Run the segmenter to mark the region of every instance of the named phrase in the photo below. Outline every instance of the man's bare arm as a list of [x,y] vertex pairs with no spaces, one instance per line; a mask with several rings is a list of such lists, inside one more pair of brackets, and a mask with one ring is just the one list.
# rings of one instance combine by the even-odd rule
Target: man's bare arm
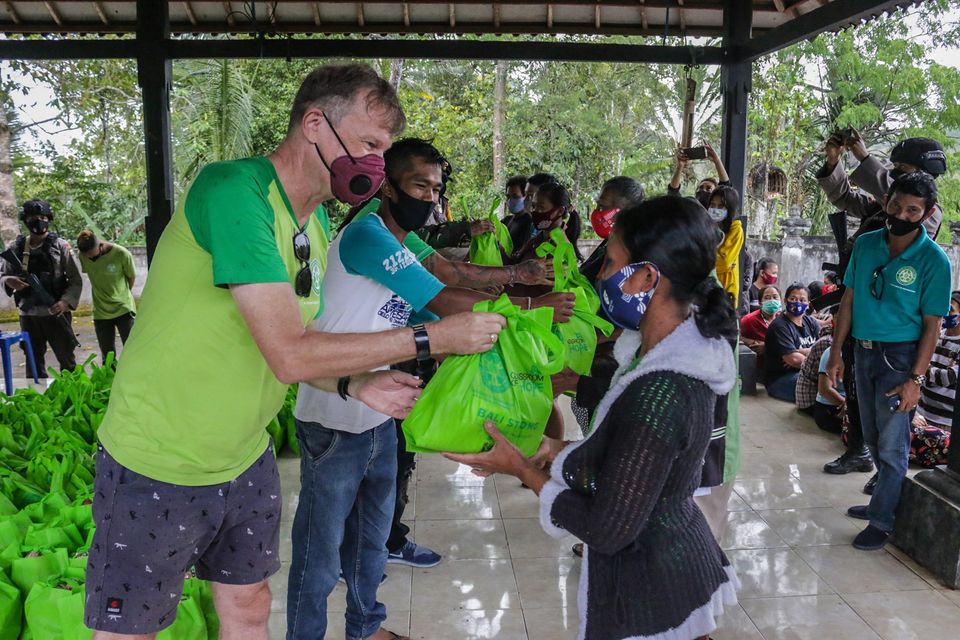
[[501,267],[484,266],[449,260],[435,252],[422,261],[423,266],[445,284],[449,286],[473,289],[485,289],[517,283],[531,285],[553,285],[553,269],[551,260],[528,260],[516,265]]
[[[230,290],[241,314],[266,361],[279,380],[287,384],[324,377],[338,377],[362,372],[413,358],[416,354],[412,330],[407,328],[375,333],[323,333],[304,328],[295,295],[289,283],[257,283],[231,286]],[[504,318],[496,314],[457,314],[427,325],[432,352],[438,354],[468,354],[486,351],[493,345],[493,339],[505,324]]]

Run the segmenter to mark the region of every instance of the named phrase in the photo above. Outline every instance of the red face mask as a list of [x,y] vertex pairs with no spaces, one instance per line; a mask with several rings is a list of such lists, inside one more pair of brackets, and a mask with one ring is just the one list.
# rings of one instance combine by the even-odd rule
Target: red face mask
[[590,215],[590,220],[594,230],[600,238],[607,239],[612,229],[615,217],[619,210],[615,208],[603,210],[599,209],[594,209]]
[[836,284],[825,284],[822,288],[822,294],[826,294],[830,293],[834,291],[838,288]]
[[765,272],[761,272],[761,277],[763,281],[766,285],[772,285],[777,283],[778,277],[777,275],[772,275]]

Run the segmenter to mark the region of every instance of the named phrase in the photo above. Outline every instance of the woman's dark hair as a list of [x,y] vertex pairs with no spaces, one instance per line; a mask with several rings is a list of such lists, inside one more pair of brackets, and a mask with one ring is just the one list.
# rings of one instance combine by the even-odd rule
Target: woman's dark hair
[[640,182],[633,178],[625,176],[616,176],[605,181],[602,186],[600,193],[609,192],[612,199],[616,202],[617,208],[622,209],[638,205],[644,200],[646,196],[645,191]]
[[716,227],[704,213],[698,201],[677,196],[663,196],[644,201],[638,206],[623,210],[617,216],[614,229],[629,254],[631,262],[649,261],[654,264],[671,283],[671,297],[680,304],[696,305],[694,313],[696,323],[701,334],[708,338],[722,337],[728,339],[735,339],[738,327],[733,298],[712,275],[716,262]]
[[807,293],[808,299],[810,296],[810,291],[808,287],[799,282],[796,282],[788,286],[784,294],[784,299],[789,298],[792,292],[799,290],[802,290]]
[[821,296],[824,283],[821,281],[811,281],[807,286],[808,293],[810,298],[813,299],[817,298]]
[[520,191],[523,192],[526,190],[527,181],[527,177],[522,175],[517,175],[508,179],[505,186],[505,191],[509,191],[511,187],[519,187]]
[[774,285],[765,285],[760,288],[759,299],[762,300],[766,292],[771,289],[775,290],[780,297],[780,292],[778,288]]
[[832,271],[826,271],[824,274],[824,282],[828,284],[838,284],[838,276],[836,272]]
[[758,278],[761,272],[765,270],[771,266],[778,265],[776,261],[769,257],[765,257],[760,259],[757,263],[754,271],[753,280],[754,281]]
[[557,207],[570,208],[570,199],[568,191],[562,185],[557,182],[550,182],[540,186],[537,192],[537,197],[545,197]]
[[545,184],[558,182],[557,176],[547,173],[540,172],[534,174],[527,179],[527,185],[539,188]]
[[725,234],[729,233],[732,221],[740,217],[740,197],[738,191],[732,187],[728,186],[718,186],[710,195],[710,201],[716,198],[720,198],[724,208],[728,211],[726,218],[720,223],[720,227]]
[[568,219],[565,228],[565,234],[567,238],[573,246],[577,260],[582,262],[584,258],[578,247],[578,241],[582,232],[582,222],[580,214],[574,209],[570,209],[568,215]]

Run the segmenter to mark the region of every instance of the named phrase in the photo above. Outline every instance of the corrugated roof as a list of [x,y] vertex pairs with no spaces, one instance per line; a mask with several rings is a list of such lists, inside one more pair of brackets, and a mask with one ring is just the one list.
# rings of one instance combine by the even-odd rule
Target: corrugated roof
[[[169,12],[173,34],[269,32],[284,33],[445,33],[627,35],[662,35],[667,29],[670,35],[697,36],[721,36],[724,0],[606,0],[600,1],[560,0],[548,2],[525,0],[506,0],[501,2],[424,0],[383,2],[277,0],[243,1],[215,0],[169,0]],[[9,33],[132,33],[136,26],[136,1],[44,0],[0,0],[0,30]],[[763,32],[785,24],[798,17],[833,3],[843,3],[848,0],[752,0],[754,33]]]

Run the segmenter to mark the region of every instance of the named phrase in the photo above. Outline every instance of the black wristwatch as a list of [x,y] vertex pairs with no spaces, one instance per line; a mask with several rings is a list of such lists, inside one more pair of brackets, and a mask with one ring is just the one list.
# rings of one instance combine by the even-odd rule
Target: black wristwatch
[[428,333],[423,324],[417,324],[411,326],[414,333],[414,337],[416,348],[416,358],[417,362],[422,362],[430,359],[431,352]]
[[345,376],[338,379],[337,386],[337,393],[345,402],[349,396],[348,390],[351,379],[350,376]]

